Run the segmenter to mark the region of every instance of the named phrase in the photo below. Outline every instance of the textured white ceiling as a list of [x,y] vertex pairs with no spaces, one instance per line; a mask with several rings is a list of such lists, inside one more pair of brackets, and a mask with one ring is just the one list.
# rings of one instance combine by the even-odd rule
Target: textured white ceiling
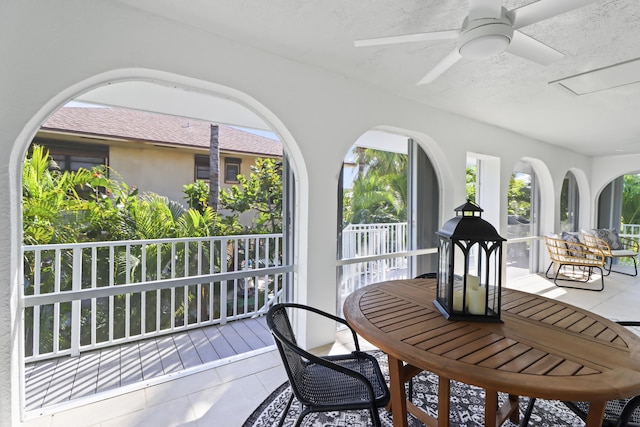
[[[640,83],[577,97],[548,82],[640,57],[640,0],[598,0],[583,7],[523,28],[521,31],[564,53],[565,57],[557,63],[545,67],[505,53],[486,60],[461,60],[430,85],[415,85],[435,64],[455,47],[455,39],[358,48],[353,47],[353,40],[367,38],[460,28],[468,12],[468,0],[241,0],[227,1],[193,0],[186,3],[172,0],[119,0],[125,4],[294,60],[356,79],[396,94],[590,155],[640,153]],[[503,0],[503,6],[508,10],[529,4],[532,0]]]

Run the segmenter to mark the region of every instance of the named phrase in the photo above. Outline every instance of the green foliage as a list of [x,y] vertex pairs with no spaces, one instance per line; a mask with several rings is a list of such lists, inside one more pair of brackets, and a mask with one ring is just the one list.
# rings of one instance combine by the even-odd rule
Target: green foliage
[[209,186],[204,180],[198,180],[193,183],[188,184],[183,186],[185,195],[185,199],[189,207],[197,210],[202,213],[208,205]]
[[217,216],[210,207],[207,206],[202,212],[199,210],[191,208],[184,214],[179,217],[176,223],[176,237],[204,237],[212,235],[216,235],[216,220]]
[[[217,216],[206,204],[207,184],[200,181],[185,187],[188,199],[193,202],[191,209],[186,210],[178,203],[153,193],[140,195],[137,187],[131,187],[121,180],[108,177],[106,168],[81,169],[76,172],[61,172],[55,169],[55,164],[41,146],[34,146],[31,155],[25,159],[23,169],[23,232],[25,244],[72,243],[84,241],[102,241],[152,239],[179,237],[198,237],[215,235],[218,230],[216,226]],[[110,175],[117,176],[115,171],[109,170]]]
[[408,155],[367,148],[355,147],[354,152],[355,159],[359,166],[358,174],[353,183],[353,187],[343,195],[343,217],[344,225],[351,223],[389,223],[406,221],[407,217],[408,177]]
[[243,234],[245,230],[244,226],[240,225],[238,214],[228,215],[220,217],[217,225],[220,231],[220,235],[236,235]]
[[[258,158],[252,166],[249,178],[242,175],[238,175],[239,184],[220,192],[220,207],[239,214],[252,210],[257,213],[250,231],[254,233],[278,233],[282,231],[282,164],[279,160],[268,158]],[[238,224],[231,219],[227,219],[231,222],[231,230],[236,229]]]
[[466,168],[466,196],[467,200],[476,201],[476,193],[477,173],[477,169],[476,165],[468,165]]
[[530,218],[531,210],[531,186],[530,179],[526,179],[529,175],[518,174],[514,173],[510,180],[508,191],[508,214],[521,216],[526,218]]
[[78,189],[84,186],[94,178],[88,170],[82,170],[77,173],[60,172],[54,169],[56,165],[42,147],[35,146],[33,150],[31,157],[25,159],[23,166],[23,232],[25,244],[42,244],[74,241],[78,227],[85,228],[87,219],[85,214],[89,204],[78,193]]
[[626,224],[635,224],[640,223],[640,175],[636,174],[631,175],[624,175],[623,182],[623,189],[622,218],[622,222]]
[[394,197],[393,192],[389,191],[386,178],[373,174],[364,176],[355,180],[354,181],[346,213],[345,221],[349,223],[362,224],[399,222],[406,219],[406,214],[404,219],[400,219],[400,214],[402,210],[403,206],[398,204],[398,198]]

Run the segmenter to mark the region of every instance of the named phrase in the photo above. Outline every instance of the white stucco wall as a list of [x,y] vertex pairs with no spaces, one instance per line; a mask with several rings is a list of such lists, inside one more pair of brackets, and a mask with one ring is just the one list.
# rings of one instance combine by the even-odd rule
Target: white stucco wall
[[[548,171],[549,191],[559,193],[563,176],[571,168],[581,171],[590,179],[592,175],[590,158],[500,129],[478,123],[382,92],[334,74],[315,69],[166,20],[145,15],[114,2],[40,1],[26,0],[2,5],[0,16],[0,100],[0,148],[4,154],[0,159],[0,214],[6,226],[0,229],[0,378],[0,426],[16,425],[20,416],[21,335],[19,317],[21,212],[20,207],[20,166],[26,147],[47,115],[77,95],[100,85],[131,79],[144,79],[226,96],[254,110],[279,134],[290,157],[296,178],[296,299],[331,312],[336,308],[336,261],[337,181],[343,158],[356,139],[369,129],[391,130],[411,136],[422,144],[440,174],[442,199],[440,205],[442,220],[452,217],[454,207],[464,202],[466,156],[469,151],[500,158],[501,205],[506,206],[508,181],[515,164],[523,158],[538,159]],[[317,328],[312,324],[306,326],[304,341],[312,347],[332,340],[334,331]],[[546,217],[543,232],[551,231],[556,223],[558,194],[544,208]],[[597,181],[591,187],[600,188],[607,159],[597,169]],[[503,209],[498,228],[506,230],[506,213]]]

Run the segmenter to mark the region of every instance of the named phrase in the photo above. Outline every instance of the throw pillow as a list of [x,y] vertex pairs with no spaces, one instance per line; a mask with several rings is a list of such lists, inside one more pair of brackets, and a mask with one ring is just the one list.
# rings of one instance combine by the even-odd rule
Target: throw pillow
[[575,243],[581,243],[581,242],[577,234],[578,233],[572,233],[564,231],[563,231],[561,235],[562,239],[568,242]]
[[582,246],[574,244],[572,243],[581,243],[580,239],[576,234],[563,231],[561,235],[561,239],[565,241],[566,246],[570,255],[575,256],[583,256],[586,249]]
[[619,237],[618,232],[614,229],[592,229],[594,235],[599,238],[606,241],[608,243],[611,250],[619,250],[625,248]]

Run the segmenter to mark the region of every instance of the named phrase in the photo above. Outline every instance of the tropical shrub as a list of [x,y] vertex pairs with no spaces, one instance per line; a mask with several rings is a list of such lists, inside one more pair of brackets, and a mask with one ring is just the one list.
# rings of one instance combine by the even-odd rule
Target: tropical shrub
[[247,228],[246,232],[255,234],[276,233],[282,232],[282,162],[276,159],[266,158],[258,158],[252,166],[249,179],[242,175],[238,175],[239,184],[220,192],[220,203],[222,208],[227,209],[237,214],[252,211],[256,213],[252,226]]
[[[114,170],[105,168],[81,169],[75,172],[60,171],[55,162],[41,146],[34,145],[23,163],[23,240],[25,245],[34,245],[96,241],[142,240],[181,237],[200,237],[216,235],[228,225],[219,223],[217,214],[208,206],[185,209],[181,204],[156,194],[139,194],[138,189],[122,181]],[[81,312],[81,343],[91,343],[91,323],[95,322],[98,343],[108,338],[110,320],[113,324],[114,338],[124,337],[126,322],[130,323],[130,334],[142,333],[142,313],[146,313],[145,323],[147,331],[157,327],[157,306],[162,313],[160,330],[170,326],[172,319],[182,319],[185,311],[183,294],[177,296],[183,303],[171,314],[171,292],[146,292],[145,304],[146,310],[142,309],[142,293],[126,294],[96,300],[95,320],[91,318],[93,310],[83,305]],[[97,284],[101,286],[166,278],[185,273],[180,271],[171,271],[172,257],[184,258],[187,242],[173,249],[169,245],[157,244],[132,246],[127,250],[125,246],[113,248],[114,264],[109,263],[110,252],[108,248],[98,250],[96,264],[92,266],[92,257],[82,256],[82,287],[91,286],[93,273]],[[24,291],[26,295],[34,295],[35,269],[39,270],[38,292],[42,294],[51,293],[54,289],[71,290],[73,276],[73,250],[60,250],[58,255],[51,250],[42,252],[36,267],[33,252],[26,252],[24,263]],[[40,350],[45,353],[53,348],[54,305],[39,307]],[[59,308],[58,322],[60,326],[59,349],[69,348],[70,340],[71,308],[69,303],[62,303]],[[35,310],[31,308],[25,310],[26,355],[31,351]],[[197,263],[197,251],[190,249],[188,263],[192,269]],[[195,296],[190,290],[185,303],[190,305]],[[142,277],[143,262],[147,267],[147,277]],[[130,317],[127,321],[126,309],[128,305]],[[161,277],[156,277],[156,271],[161,271]],[[219,264],[219,256],[213,260]],[[211,259],[207,252],[203,256]]]

